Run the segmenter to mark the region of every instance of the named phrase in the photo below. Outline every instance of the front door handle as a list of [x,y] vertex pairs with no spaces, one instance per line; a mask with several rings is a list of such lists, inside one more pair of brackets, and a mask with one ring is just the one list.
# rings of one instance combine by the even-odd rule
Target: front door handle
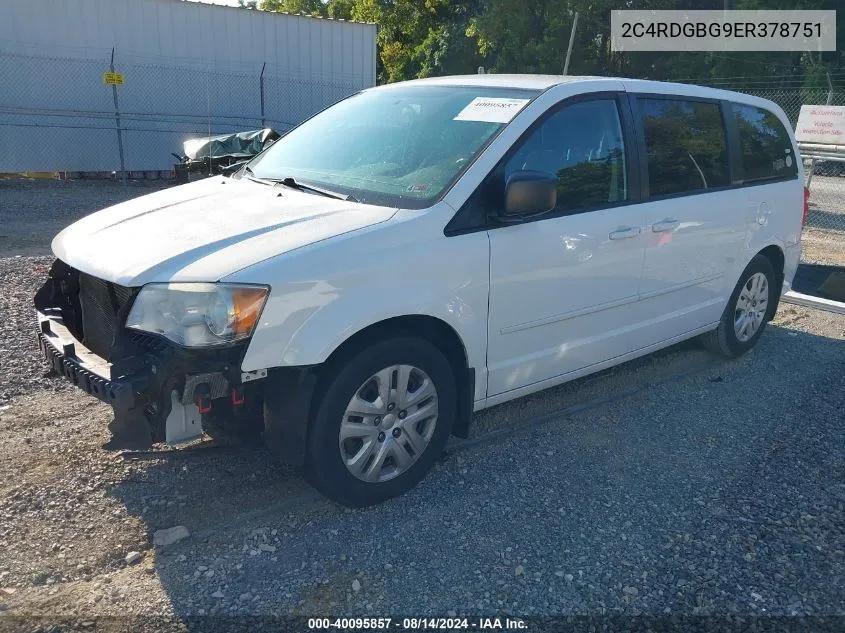
[[625,228],[620,228],[614,231],[609,234],[609,239],[614,240],[626,239],[635,237],[640,234],[640,227],[623,227]]
[[680,225],[679,221],[672,219],[666,219],[662,221],[657,222],[652,225],[652,232],[662,232],[671,231],[675,229]]

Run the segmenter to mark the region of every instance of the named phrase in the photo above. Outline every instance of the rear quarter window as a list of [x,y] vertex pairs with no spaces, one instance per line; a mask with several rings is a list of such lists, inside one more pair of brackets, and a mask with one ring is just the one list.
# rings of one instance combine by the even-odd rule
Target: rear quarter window
[[739,141],[740,157],[739,179],[744,183],[767,180],[782,179],[789,179],[797,176],[797,163],[790,136],[778,117],[770,111],[750,105],[732,103],[731,108],[735,118]]

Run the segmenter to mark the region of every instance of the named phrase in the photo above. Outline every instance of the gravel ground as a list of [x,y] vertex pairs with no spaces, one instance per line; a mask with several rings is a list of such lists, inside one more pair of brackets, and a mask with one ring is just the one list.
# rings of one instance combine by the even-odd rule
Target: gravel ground
[[841,266],[845,266],[845,230],[839,231],[810,228],[808,227],[802,232],[802,254],[801,259],[802,263]]
[[[30,630],[63,618],[83,630],[208,630],[211,616],[344,615],[710,615],[845,615],[845,389],[845,317],[785,305],[755,351],[731,363],[707,354],[692,342],[475,415],[471,440],[454,442],[426,480],[410,494],[372,509],[350,511],[325,500],[255,443],[121,455],[102,450],[110,409],[48,374],[35,343],[30,300],[51,261],[48,242],[62,227],[89,212],[167,185],[163,184],[0,180],[0,405],[0,630]],[[804,233],[804,261],[845,265],[843,234],[809,227]],[[191,536],[169,547],[153,546],[155,530],[186,525]]]
[[[0,363],[0,628],[32,630],[33,618],[72,620],[83,631],[108,623],[110,630],[138,630],[146,625],[175,630],[208,630],[211,616],[278,615],[597,615],[845,615],[845,317],[784,304],[755,351],[734,362],[713,357],[689,344],[476,415],[472,439],[453,443],[430,475],[411,493],[374,508],[350,511],[324,499],[255,443],[119,456],[99,448],[107,438],[108,408],[54,378],[45,378],[32,333],[30,300],[49,258],[0,258]],[[167,548],[152,545],[155,530],[186,525],[191,536]]]
[[132,198],[170,186],[168,181],[128,181],[126,188],[119,181],[87,180],[64,181],[58,180],[0,179],[0,257],[19,255],[46,255],[50,253],[49,246],[53,237],[66,226],[90,213]]

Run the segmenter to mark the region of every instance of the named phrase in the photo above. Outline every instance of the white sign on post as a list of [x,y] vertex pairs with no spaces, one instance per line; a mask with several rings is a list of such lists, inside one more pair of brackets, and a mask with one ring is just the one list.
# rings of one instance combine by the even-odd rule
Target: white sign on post
[[805,143],[840,145],[845,145],[845,106],[813,105],[802,105],[796,128],[796,140]]

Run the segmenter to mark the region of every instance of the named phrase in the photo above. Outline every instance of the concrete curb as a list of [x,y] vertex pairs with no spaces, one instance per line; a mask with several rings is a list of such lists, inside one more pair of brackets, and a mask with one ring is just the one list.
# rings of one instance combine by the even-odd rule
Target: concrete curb
[[793,291],[789,291],[782,296],[782,301],[789,303],[823,310],[840,314],[845,314],[845,303],[805,294],[800,293]]

